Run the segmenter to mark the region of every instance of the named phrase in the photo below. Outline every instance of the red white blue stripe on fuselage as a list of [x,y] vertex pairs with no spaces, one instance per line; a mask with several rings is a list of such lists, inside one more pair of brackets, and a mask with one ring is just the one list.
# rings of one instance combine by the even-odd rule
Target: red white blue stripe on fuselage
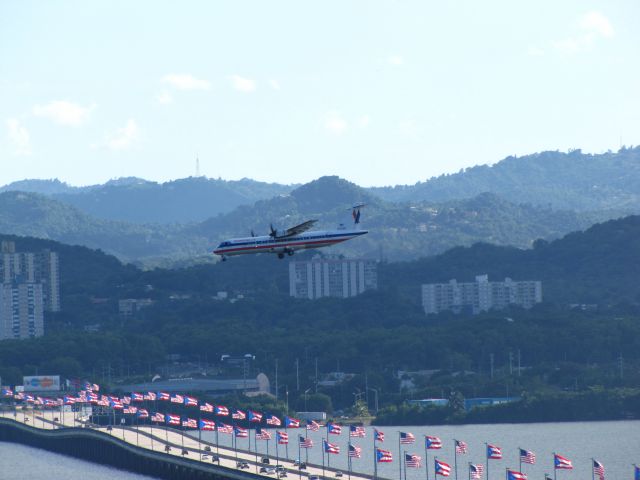
[[298,235],[280,238],[274,238],[270,236],[261,236],[232,239],[222,242],[212,253],[223,256],[227,256],[256,253],[285,253],[303,249],[318,248],[332,245],[346,241],[362,235],[369,232],[365,230],[352,230],[350,231],[324,231],[308,232]]

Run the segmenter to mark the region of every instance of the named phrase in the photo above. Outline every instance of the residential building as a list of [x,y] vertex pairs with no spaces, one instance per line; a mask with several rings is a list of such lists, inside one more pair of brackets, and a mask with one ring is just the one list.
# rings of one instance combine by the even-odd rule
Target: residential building
[[142,309],[150,306],[154,303],[152,299],[146,298],[139,299],[123,299],[119,300],[119,315],[125,318],[129,318],[135,315],[138,311]]
[[0,283],[0,340],[7,339],[22,339],[38,337],[44,335],[44,318],[43,285],[38,283],[15,283]]
[[542,286],[540,281],[515,281],[509,278],[505,278],[504,282],[489,282],[488,275],[480,275],[475,278],[475,282],[459,283],[454,279],[447,283],[422,285],[422,303],[426,314],[438,313],[449,310],[457,313],[467,310],[475,314],[492,309],[503,309],[510,305],[516,305],[528,309],[542,301]]
[[360,259],[350,259],[334,257],[324,257],[316,256],[308,261],[290,261],[289,266],[289,278],[290,296],[298,298],[318,299],[324,297],[335,297],[346,298],[355,296],[369,290],[377,288],[377,264],[376,260]]

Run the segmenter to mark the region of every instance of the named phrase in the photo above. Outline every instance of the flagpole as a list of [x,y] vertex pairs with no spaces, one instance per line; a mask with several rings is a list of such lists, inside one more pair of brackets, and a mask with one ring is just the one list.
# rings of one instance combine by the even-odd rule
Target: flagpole
[[216,438],[216,454],[218,457],[219,459],[219,425],[217,422],[215,426]]
[[406,480],[407,476],[407,472],[406,457],[406,451],[404,451],[402,456],[403,460],[404,468],[404,476],[405,480]]
[[322,462],[323,480],[325,477],[325,457],[324,459],[325,453],[325,440],[323,440],[323,443],[321,448],[322,458]]
[[593,456],[591,459],[591,466],[592,480],[595,480],[594,464],[595,464]]
[[489,460],[488,449],[488,445],[485,441],[485,447],[486,465],[486,479],[489,480]]
[[434,479],[437,479],[437,456],[434,456]]
[[373,438],[373,445],[374,453],[373,457],[374,463],[374,480],[377,480],[377,432],[374,427]]
[[277,429],[276,431],[276,466],[280,465],[279,464],[279,437]]
[[428,451],[426,439],[426,435],[425,438],[425,443],[424,441],[425,447],[425,455],[426,473],[426,480],[429,480],[429,476],[428,459]]
[[457,441],[458,440],[454,439],[454,463],[455,475],[455,479],[458,480],[457,461],[457,451],[456,444],[457,446]]
[[299,434],[298,437],[298,463],[299,479],[301,479],[301,462],[302,464],[301,457],[301,449],[300,440],[301,436]]
[[352,470],[351,461],[352,459],[350,453],[351,448],[351,444],[349,441],[348,448],[348,453],[347,451],[348,459],[348,479],[350,480],[351,474],[351,468]]
[[198,438],[198,447],[199,451],[200,461],[202,461],[202,452],[201,439],[201,435],[202,429],[200,424],[201,420],[201,415],[199,415],[198,418],[198,429],[199,433]]
[[553,468],[554,476],[554,480],[556,480],[556,475],[557,469],[555,463],[556,454],[557,453],[553,452],[554,459]]
[[468,480],[471,480],[471,462],[468,462]]
[[258,472],[258,457],[257,438],[257,429],[258,428],[254,429],[254,436],[255,456],[255,461],[256,475]]
[[[399,431],[398,434],[398,456],[401,457],[401,435]],[[399,479],[402,480],[402,463],[400,460],[399,465]]]
[[508,480],[508,467],[505,467],[505,480]]
[[521,447],[518,447],[519,466],[519,472],[522,472],[522,462]]

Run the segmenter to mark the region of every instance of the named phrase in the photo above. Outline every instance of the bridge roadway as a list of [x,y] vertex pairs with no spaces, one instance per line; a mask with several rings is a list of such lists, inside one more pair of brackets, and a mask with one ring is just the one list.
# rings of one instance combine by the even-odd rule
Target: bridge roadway
[[[275,464],[266,465],[260,462],[260,455],[257,463],[255,452],[231,449],[203,441],[188,435],[184,435],[179,431],[160,426],[152,427],[148,425],[135,427],[114,425],[110,427],[92,424],[77,417],[78,413],[68,412],[62,413],[58,410],[35,410],[34,409],[0,410],[0,417],[43,430],[53,430],[65,428],[80,427],[102,432],[134,446],[174,457],[187,458],[211,465],[212,453],[219,457],[218,465],[234,471],[238,471],[237,462],[245,462],[250,465],[250,469],[244,471],[263,478],[274,478],[278,476],[273,473],[260,473],[260,466],[275,467]],[[314,476],[326,479],[334,479],[339,470],[327,467],[323,470],[322,466],[307,464],[306,470],[299,470],[293,461],[281,458],[278,463],[286,469],[287,477],[307,478]],[[373,476],[352,472],[349,477],[347,472],[342,472],[344,477],[353,480],[371,480]],[[203,450],[207,445],[212,451]]]

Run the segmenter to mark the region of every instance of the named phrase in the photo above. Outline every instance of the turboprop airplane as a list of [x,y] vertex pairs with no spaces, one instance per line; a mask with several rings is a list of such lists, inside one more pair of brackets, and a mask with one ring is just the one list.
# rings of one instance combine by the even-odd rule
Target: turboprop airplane
[[309,220],[285,230],[277,230],[271,225],[269,235],[255,236],[240,238],[229,239],[220,243],[213,253],[220,256],[224,262],[228,256],[259,253],[276,253],[280,259],[284,258],[285,254],[291,256],[298,250],[325,247],[346,241],[368,233],[368,231],[360,229],[360,209],[366,205],[362,203],[358,203],[351,208],[354,223],[354,227],[349,230],[341,223],[336,230],[316,231],[309,231],[318,220]]

